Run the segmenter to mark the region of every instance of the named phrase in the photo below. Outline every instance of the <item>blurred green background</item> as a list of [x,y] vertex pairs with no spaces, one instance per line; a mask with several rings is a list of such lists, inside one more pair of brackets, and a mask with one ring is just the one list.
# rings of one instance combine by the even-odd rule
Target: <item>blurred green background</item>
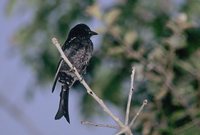
[[[27,10],[32,10],[33,16],[26,25],[23,25],[15,34],[14,39],[17,43],[24,60],[28,66],[34,70],[37,79],[36,84],[42,86],[52,85],[54,75],[59,58],[59,53],[50,41],[53,36],[57,37],[60,43],[64,43],[69,29],[78,23],[87,23],[95,31],[99,32],[99,37],[93,40],[95,47],[94,55],[87,70],[87,74],[85,78],[94,91],[105,101],[112,104],[117,107],[120,111],[125,112],[125,109],[130,82],[131,67],[134,66],[136,69],[135,90],[132,103],[131,115],[134,116],[145,98],[149,100],[148,105],[140,116],[135,125],[133,131],[139,135],[169,135],[174,134],[191,135],[198,135],[200,131],[200,57],[200,1],[196,0],[104,0],[87,0],[83,1],[79,0],[30,0],[23,3]],[[81,85],[78,82],[75,89],[82,94],[81,105],[84,117],[94,117],[97,115],[101,115],[101,111],[92,98],[88,96]],[[18,0],[9,0],[6,9],[7,15],[11,16],[15,11],[18,4]],[[27,96],[34,96],[34,91],[30,88],[27,92]]]

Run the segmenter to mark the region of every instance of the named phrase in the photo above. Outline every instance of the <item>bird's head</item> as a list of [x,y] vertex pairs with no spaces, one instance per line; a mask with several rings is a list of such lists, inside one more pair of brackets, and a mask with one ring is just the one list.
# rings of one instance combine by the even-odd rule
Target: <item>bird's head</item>
[[91,30],[87,25],[83,24],[79,24],[77,25],[70,30],[68,38],[79,37],[89,37],[89,38],[94,35],[97,35],[97,33]]

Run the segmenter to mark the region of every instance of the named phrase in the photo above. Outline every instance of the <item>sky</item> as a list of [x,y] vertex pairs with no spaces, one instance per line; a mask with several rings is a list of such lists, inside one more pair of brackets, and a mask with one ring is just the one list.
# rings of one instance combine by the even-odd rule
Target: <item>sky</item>
[[[71,124],[69,125],[64,118],[55,122],[54,118],[55,114],[58,108],[59,96],[59,87],[53,95],[51,92],[51,86],[47,86],[43,88],[35,86],[35,97],[31,100],[27,100],[25,94],[29,86],[33,82],[35,78],[34,74],[30,68],[26,66],[15,43],[13,43],[13,34],[24,24],[30,21],[31,15],[31,11],[26,13],[22,16],[18,13],[8,16],[7,16],[5,12],[5,8],[7,0],[1,0],[0,3],[0,44],[0,64],[1,62],[0,71],[0,133],[2,135],[11,135],[15,134],[26,135],[31,135],[35,134],[42,135],[55,135],[53,134],[63,135],[70,134],[77,135],[81,134],[86,135],[91,135],[114,134],[116,130],[104,128],[98,128],[79,124],[82,119],[80,114],[79,103],[78,93],[71,91],[70,94],[70,101],[69,101]],[[105,123],[113,123],[111,119],[106,117],[103,118],[97,117],[93,120],[96,122]],[[116,109],[113,110],[117,113]],[[45,89],[47,90],[40,90]]]

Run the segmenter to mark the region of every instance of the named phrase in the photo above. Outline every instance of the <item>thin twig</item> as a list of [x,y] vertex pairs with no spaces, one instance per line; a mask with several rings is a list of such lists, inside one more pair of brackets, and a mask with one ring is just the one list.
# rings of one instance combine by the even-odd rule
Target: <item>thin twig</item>
[[132,120],[129,125],[130,129],[132,127],[135,121],[140,114],[143,109],[147,104],[148,102],[146,98],[143,102],[143,103],[139,110],[136,114]]
[[116,135],[120,135],[124,133],[126,133],[128,135],[133,135],[129,126],[125,126],[125,127],[120,130],[120,131],[115,134]]
[[120,135],[126,132],[124,131],[126,130],[121,130],[114,135]]
[[81,121],[81,124],[87,125],[91,125],[97,127],[104,127],[109,128],[120,129],[118,128],[120,127],[106,124],[99,124],[87,121]]
[[111,116],[116,123],[122,128],[124,127],[124,124],[120,121],[118,117],[116,117],[104,103],[103,100],[98,97],[92,90],[81,76],[78,72],[77,70],[71,63],[65,55],[61,48],[59,43],[57,39],[56,38],[52,38],[52,43],[56,46],[58,50],[61,55],[61,56],[64,60],[74,72],[77,77],[82,85],[86,88],[88,94],[92,96],[99,104],[107,114]]
[[132,71],[131,78],[131,82],[129,94],[127,106],[126,111],[125,121],[125,125],[128,125],[129,119],[130,106],[131,104],[132,96],[134,88],[133,84],[134,85],[135,68],[133,66]]

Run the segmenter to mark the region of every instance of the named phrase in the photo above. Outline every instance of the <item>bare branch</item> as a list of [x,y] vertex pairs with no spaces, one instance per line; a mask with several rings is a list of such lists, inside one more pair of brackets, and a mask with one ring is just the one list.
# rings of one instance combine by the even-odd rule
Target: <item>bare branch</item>
[[74,72],[77,77],[82,85],[86,88],[88,94],[92,96],[99,104],[107,114],[111,116],[116,123],[122,128],[124,127],[124,124],[120,121],[118,117],[113,114],[108,107],[104,104],[103,100],[98,97],[92,90],[81,76],[78,72],[77,70],[71,63],[65,55],[61,48],[59,43],[57,39],[56,38],[52,38],[52,43],[56,46],[58,50],[61,55],[61,56],[64,60]]
[[97,127],[104,127],[109,128],[120,129],[118,128],[120,127],[106,124],[99,124],[87,121],[81,121],[81,124],[87,125],[91,125]]
[[124,131],[126,130],[121,130],[114,135],[120,135],[126,132]]
[[98,97],[88,85],[78,72],[77,70],[71,63],[65,55],[61,48],[59,43],[56,38],[52,38],[52,41],[53,43],[57,48],[61,55],[61,56],[68,65],[74,72],[81,84],[85,87],[88,94],[94,98],[94,100],[96,100],[102,108],[108,115],[112,117],[112,118],[118,125],[119,126],[115,126],[106,124],[97,124],[87,121],[82,121],[81,123],[86,125],[90,125],[98,127],[104,127],[118,129],[119,131],[119,132],[115,134],[118,135],[125,133],[127,135],[133,135],[131,131],[131,127],[132,127],[135,121],[143,109],[146,104],[147,104],[147,100],[144,100],[142,105],[137,113],[130,123],[131,124],[127,124],[129,123],[129,117],[131,102],[133,92],[134,88],[134,84],[135,68],[132,68],[131,80],[131,84],[129,94],[126,111],[125,122],[125,124],[121,122],[119,118],[112,113],[108,107],[104,104],[103,100]]
[[120,135],[124,133],[126,133],[126,135],[133,135],[129,126],[125,126],[125,127],[120,130],[120,131],[115,134],[116,135]]
[[132,120],[129,125],[130,129],[132,127],[135,121],[140,114],[143,109],[147,104],[148,102],[146,98],[143,102],[143,103],[139,110],[136,114],[134,118]]
[[128,125],[129,117],[130,108],[132,97],[133,92],[134,88],[133,84],[134,85],[135,68],[133,66],[132,71],[131,78],[131,82],[129,94],[127,105],[126,112],[125,121],[125,125]]

